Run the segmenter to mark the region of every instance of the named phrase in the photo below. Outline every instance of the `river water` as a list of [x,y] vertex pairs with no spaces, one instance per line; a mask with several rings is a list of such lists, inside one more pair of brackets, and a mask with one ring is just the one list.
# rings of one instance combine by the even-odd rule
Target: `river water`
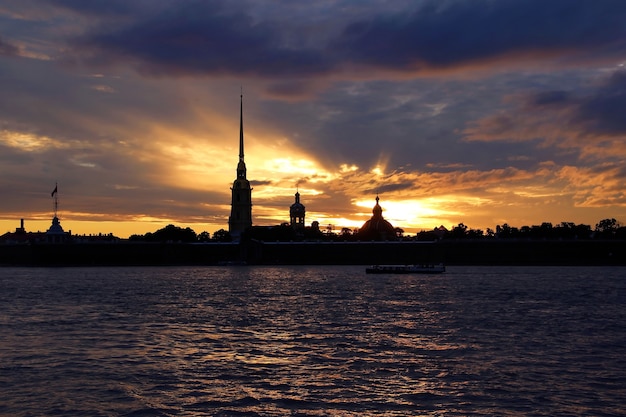
[[510,416],[626,416],[626,267],[451,267],[442,275],[366,275],[362,266],[269,267],[0,268],[0,416]]

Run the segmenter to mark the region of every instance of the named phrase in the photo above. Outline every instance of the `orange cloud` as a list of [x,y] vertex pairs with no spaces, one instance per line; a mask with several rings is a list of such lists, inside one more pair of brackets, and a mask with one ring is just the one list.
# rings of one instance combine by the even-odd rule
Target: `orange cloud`
[[566,180],[568,184],[567,188],[573,195],[576,206],[581,207],[626,207],[626,192],[624,189],[624,183],[626,176],[623,167],[615,164],[604,164],[597,167],[576,167],[570,166],[562,167],[557,173],[558,177]]

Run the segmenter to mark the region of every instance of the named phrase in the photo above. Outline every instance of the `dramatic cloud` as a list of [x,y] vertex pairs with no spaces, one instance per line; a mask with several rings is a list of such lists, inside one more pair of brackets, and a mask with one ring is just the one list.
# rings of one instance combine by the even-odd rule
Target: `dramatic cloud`
[[607,157],[611,155],[621,158],[626,157],[626,146],[624,142],[626,135],[626,123],[623,116],[623,109],[626,104],[626,71],[616,71],[607,79],[602,80],[597,87],[584,96],[567,91],[546,91],[524,95],[508,100],[514,103],[513,107],[509,107],[485,118],[471,123],[465,131],[467,141],[539,141],[545,146],[553,146],[578,151],[581,157]]
[[271,78],[320,74],[328,69],[328,65],[321,57],[321,51],[308,50],[298,45],[289,45],[275,26],[262,22],[254,22],[252,18],[243,12],[224,10],[218,2],[181,2],[144,20],[139,19],[122,28],[100,29],[74,40],[75,46],[87,56],[89,62],[99,64],[109,60],[134,62],[142,74],[159,76],[164,75],[178,76],[183,75],[257,75]]
[[609,80],[604,83],[592,96],[585,97],[577,110],[574,120],[584,126],[589,133],[596,132],[600,134],[626,136],[626,117],[624,117],[624,108],[626,108],[626,71],[620,71],[612,74]]
[[339,0],[310,3],[287,1],[112,0],[108,1],[40,0],[0,3],[0,190],[6,197],[0,206],[0,222],[5,230],[12,229],[21,217],[35,229],[50,226],[50,189],[59,182],[63,226],[77,232],[146,233],[171,222],[211,232],[226,227],[230,206],[230,191],[238,159],[239,97],[243,90],[246,161],[253,190],[254,224],[276,224],[286,221],[297,188],[307,209],[307,224],[314,220],[337,227],[358,227],[371,216],[375,196],[379,194],[385,217],[408,232],[463,223],[475,228],[568,221],[593,225],[605,217],[626,221],[623,168],[626,158],[626,77],[624,55],[626,48],[626,9],[621,1],[539,0],[400,0],[392,2]]
[[606,1],[596,4],[584,0],[524,1],[487,1],[427,1],[412,12],[393,15],[383,15],[349,24],[336,45],[350,60],[379,67],[417,71],[429,68],[445,68],[455,66],[464,66],[481,61],[508,60],[517,56],[533,61],[559,57],[581,58],[585,55],[600,53],[620,58],[626,44],[626,28],[623,24],[626,12],[620,0]]
[[256,76],[268,79],[317,77],[345,71],[355,69],[365,77],[364,68],[371,67],[386,71],[415,73],[480,65],[492,65],[495,60],[508,67],[511,61],[541,62],[547,59],[561,60],[563,65],[580,64],[591,57],[621,58],[626,44],[626,12],[620,0],[607,0],[597,3],[584,0],[524,1],[425,1],[417,3],[412,9],[395,12],[382,12],[370,4],[370,17],[345,15],[345,21],[333,21],[329,32],[336,36],[326,37],[307,29],[307,21],[297,28],[290,20],[294,8],[284,7],[284,13],[256,18],[244,10],[218,1],[206,2],[186,1],[157,6],[151,13],[116,2],[107,5],[65,1],[57,2],[84,14],[110,16],[114,24],[99,25],[73,41],[81,56],[94,63],[127,61],[135,64],[144,75],[221,75]]

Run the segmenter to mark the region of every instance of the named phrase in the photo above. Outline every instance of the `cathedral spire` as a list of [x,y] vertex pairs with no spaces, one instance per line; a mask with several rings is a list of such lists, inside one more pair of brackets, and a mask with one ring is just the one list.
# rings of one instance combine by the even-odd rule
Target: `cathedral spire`
[[243,94],[241,94],[240,97],[240,143],[239,156],[239,160],[243,162],[244,160],[244,145],[243,124]]
[[231,214],[229,218],[229,232],[234,240],[238,241],[246,230],[252,226],[252,210],[251,193],[252,189],[249,182],[246,177],[246,166],[244,160],[244,144],[243,121],[243,93],[240,96],[240,129],[239,152],[239,159],[237,167],[237,176],[232,187]]
[[239,162],[237,168],[237,178],[246,179],[246,166],[244,160],[244,144],[243,121],[243,93],[240,96],[240,130],[239,153]]

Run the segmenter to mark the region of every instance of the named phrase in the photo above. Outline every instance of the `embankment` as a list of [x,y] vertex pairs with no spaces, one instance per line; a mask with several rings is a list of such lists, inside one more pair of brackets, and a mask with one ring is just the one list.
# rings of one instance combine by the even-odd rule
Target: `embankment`
[[621,240],[551,241],[528,241],[484,239],[475,241],[469,240],[426,242],[267,242],[254,241],[244,244],[222,243],[191,244],[179,243],[140,243],[132,242],[73,244],[0,245],[0,265],[63,266],[139,265],[209,265],[242,263],[263,265],[326,264],[346,265],[435,263],[443,262],[447,265],[626,265],[626,241]]

